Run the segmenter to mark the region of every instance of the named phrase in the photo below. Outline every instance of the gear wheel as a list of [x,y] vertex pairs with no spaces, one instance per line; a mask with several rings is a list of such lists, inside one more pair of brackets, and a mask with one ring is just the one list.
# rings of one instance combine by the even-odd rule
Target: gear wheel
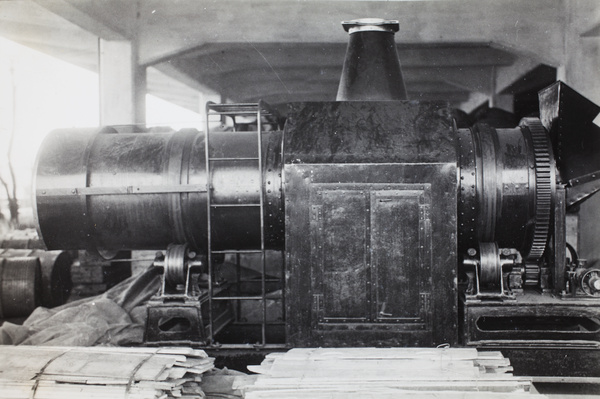
[[530,132],[534,154],[536,187],[535,192],[535,224],[531,246],[529,252],[526,256],[528,260],[538,260],[543,254],[547,244],[550,232],[553,201],[553,196],[555,185],[555,177],[554,162],[549,139],[547,133],[540,120],[536,118],[523,118],[520,123],[520,127],[525,127]]

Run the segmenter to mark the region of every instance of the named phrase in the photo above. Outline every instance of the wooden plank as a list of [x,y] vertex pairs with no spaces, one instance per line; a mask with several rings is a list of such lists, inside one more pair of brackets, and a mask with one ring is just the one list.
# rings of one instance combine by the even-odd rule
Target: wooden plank
[[478,353],[476,349],[470,348],[366,348],[294,348],[278,358],[284,357],[286,359],[305,359],[310,358],[314,360],[339,359],[415,359],[438,358],[448,358],[456,360],[472,360],[478,358]]
[[501,358],[503,359],[476,359],[474,360],[474,364],[483,366],[488,367],[493,367],[510,366],[510,360],[506,358]]
[[474,366],[472,361],[453,361],[417,360],[404,361],[385,359],[372,360],[354,359],[350,361],[342,361],[337,359],[316,361],[309,360],[301,361],[288,361],[283,358],[275,360],[269,374],[274,377],[282,376],[325,377],[337,377],[341,374],[351,378],[359,377],[363,379],[374,378],[379,379],[401,375],[405,378],[422,378],[426,376],[446,376],[461,375],[472,379],[480,375],[479,368]]
[[35,394],[36,399],[71,399],[85,397],[93,397],[99,399],[119,397],[126,397],[130,399],[187,397],[186,391],[195,397],[200,396],[200,374],[214,367],[214,359],[208,357],[204,351],[187,348],[111,348],[49,347],[8,347],[0,347],[0,399],[9,398],[14,399],[29,398]]
[[531,395],[527,393],[482,392],[432,392],[412,391],[392,389],[377,389],[373,391],[365,392],[357,390],[345,389],[341,386],[331,390],[315,389],[317,390],[288,390],[249,392],[243,397],[246,399],[304,399],[308,398],[315,399],[345,399],[349,398],[372,399],[396,399],[400,397],[409,397],[412,399],[438,399],[442,398],[447,399],[520,399],[547,398],[543,395]]
[[271,370],[271,365],[269,365],[265,366],[261,364],[262,365],[248,365],[247,368],[250,372],[258,374],[269,374]]
[[478,387],[485,386],[514,384],[516,386],[531,386],[531,379],[511,376],[505,376],[487,379],[477,379],[477,380],[461,378],[432,378],[414,379],[408,378],[368,379],[337,378],[333,379],[329,377],[304,378],[294,377],[282,377],[276,378],[261,375],[257,377],[253,385],[258,386],[295,385],[293,386],[312,385],[327,385],[338,384],[342,385],[349,384],[368,384],[372,383],[381,384],[389,384],[397,386],[420,386],[441,384],[452,385],[471,384]]
[[479,351],[477,357],[477,359],[481,360],[482,359],[503,359],[504,355],[499,351]]
[[409,396],[413,399],[441,398],[482,399],[505,398],[531,398],[531,379],[513,376],[509,360],[504,358],[500,352],[485,352],[480,354],[474,349],[388,348],[297,348],[282,354],[268,355],[260,366],[248,366],[249,370],[259,373],[255,381],[240,379],[235,385],[244,392],[246,398],[324,398],[331,399],[353,397],[362,398],[395,398],[399,396]]
[[416,381],[410,380],[388,380],[366,381],[362,380],[344,381],[325,379],[278,378],[276,379],[264,379],[260,377],[255,381],[246,386],[236,385],[240,388],[244,388],[247,391],[281,389],[308,389],[318,387],[345,386],[360,386],[361,388],[368,389],[386,386],[384,387],[412,390],[430,390],[434,391],[447,390],[454,391],[458,390],[473,391],[491,391],[506,392],[519,391],[524,392],[529,390],[530,381],[508,380],[500,380],[480,381],[464,380],[460,381],[452,380],[443,381],[435,380]]
[[27,381],[36,377],[40,370],[55,358],[63,353],[61,350],[45,350],[35,351],[30,347],[22,351],[17,351],[13,349],[16,347],[0,347],[0,364],[1,368],[0,379],[4,380],[19,381]]
[[147,361],[149,355],[145,354],[138,354],[130,353],[117,356],[111,353],[100,353],[69,351],[49,364],[44,372],[44,376],[74,376],[111,378],[120,379],[128,379],[140,365]]

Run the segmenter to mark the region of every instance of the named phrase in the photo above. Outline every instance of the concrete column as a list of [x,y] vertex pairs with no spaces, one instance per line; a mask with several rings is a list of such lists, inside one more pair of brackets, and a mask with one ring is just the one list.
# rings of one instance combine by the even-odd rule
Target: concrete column
[[138,53],[135,41],[119,40],[109,40],[99,39],[100,114],[100,125],[131,124],[145,124],[146,68],[138,65]]
[[600,23],[600,4],[595,0],[566,0],[565,43],[565,55],[563,63],[564,71],[559,70],[566,83],[595,103],[600,103],[600,81],[597,77],[600,66],[600,33],[588,32],[592,28]]
[[[600,6],[596,0],[565,0],[566,11],[565,32],[565,56],[563,64],[558,70],[559,78],[596,104],[600,104],[600,81],[597,77],[600,66],[600,32],[595,32],[594,27],[600,26]],[[581,204],[579,212],[579,229],[578,246],[580,257],[587,259],[590,263],[600,260],[600,224],[598,218],[600,214],[600,193],[597,193]]]

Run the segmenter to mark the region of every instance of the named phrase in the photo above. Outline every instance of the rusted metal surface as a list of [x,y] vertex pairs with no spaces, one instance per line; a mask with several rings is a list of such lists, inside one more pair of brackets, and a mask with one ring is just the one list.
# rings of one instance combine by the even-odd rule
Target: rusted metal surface
[[407,101],[395,101],[393,102],[347,102],[297,103],[291,104],[284,137],[284,160],[285,164],[308,163],[415,163],[422,162],[443,163],[456,161],[456,152],[449,110],[444,103],[422,103]]

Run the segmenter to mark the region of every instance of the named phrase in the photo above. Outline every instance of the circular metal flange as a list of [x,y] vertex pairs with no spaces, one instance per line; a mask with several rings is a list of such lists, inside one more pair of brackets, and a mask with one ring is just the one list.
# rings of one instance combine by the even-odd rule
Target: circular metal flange
[[588,296],[596,297],[600,297],[600,270],[596,269],[592,269],[585,272],[582,276],[580,280],[580,286],[583,292]]
[[187,248],[187,244],[182,245],[170,245],[167,249],[164,261],[164,274],[166,281],[169,285],[174,287],[180,284],[184,284],[186,280],[187,267],[186,266]]
[[458,234],[460,251],[463,252],[478,245],[477,233],[477,210],[478,208],[476,186],[477,187],[477,173],[475,154],[475,146],[471,130],[467,129],[457,129],[457,140],[459,159],[459,191],[458,200],[459,223]]
[[480,258],[480,283],[485,286],[494,285],[500,285],[502,278],[502,265],[501,265],[498,247],[495,242],[479,242]]
[[550,233],[553,199],[555,188],[555,178],[554,161],[551,150],[551,145],[547,133],[540,120],[536,118],[523,118],[520,123],[519,126],[528,130],[531,136],[534,155],[535,169],[535,223],[533,235],[530,248],[526,256],[527,260],[536,260],[542,257],[547,244]]
[[363,18],[354,20],[342,22],[342,25],[345,30],[351,34],[356,32],[373,31],[396,33],[399,29],[399,21],[395,20],[386,20],[379,18]]

